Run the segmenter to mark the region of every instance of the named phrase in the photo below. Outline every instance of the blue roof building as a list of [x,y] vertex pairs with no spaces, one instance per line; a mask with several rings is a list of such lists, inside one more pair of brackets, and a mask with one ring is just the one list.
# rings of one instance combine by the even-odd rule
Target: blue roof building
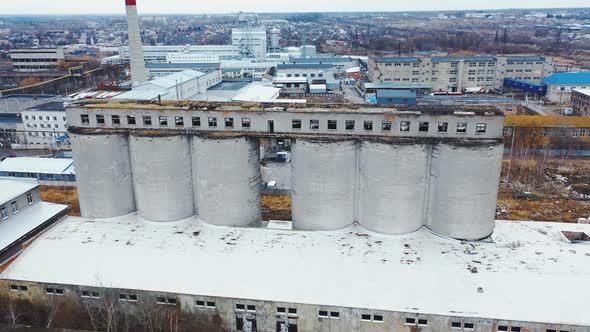
[[547,85],[547,91],[546,98],[553,102],[564,103],[571,101],[572,89],[581,89],[590,88],[590,72],[579,72],[575,73],[557,73],[543,79],[542,82]]

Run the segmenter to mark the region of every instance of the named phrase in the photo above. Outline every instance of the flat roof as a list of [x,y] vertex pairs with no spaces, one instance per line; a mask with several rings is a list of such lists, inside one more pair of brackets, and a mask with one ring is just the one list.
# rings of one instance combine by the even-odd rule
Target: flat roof
[[101,109],[131,109],[157,111],[167,110],[174,111],[184,110],[189,111],[210,110],[237,112],[241,111],[254,112],[285,112],[320,113],[324,112],[328,113],[396,113],[401,114],[406,113],[436,115],[452,115],[460,111],[464,115],[468,112],[480,116],[505,116],[500,110],[493,106],[459,105],[455,106],[435,105],[422,105],[418,106],[398,105],[394,107],[390,105],[358,104],[351,103],[347,104],[309,103],[304,103],[276,100],[271,103],[263,102],[222,102],[200,101],[166,102],[158,103],[153,101],[148,103],[134,100],[125,101],[113,100],[87,100],[89,99],[69,104],[68,108]]
[[524,55],[516,55],[512,56],[507,56],[507,60],[510,61],[544,61],[545,59],[545,57],[544,56],[540,56],[528,55],[530,56]]
[[590,72],[569,72],[567,73],[558,73],[542,79],[543,83],[558,85],[590,85]]
[[390,83],[378,82],[374,83],[366,82],[364,85],[365,89],[432,89],[432,84],[425,83],[419,84],[400,84]]
[[17,172],[30,173],[53,174],[63,174],[74,175],[75,173],[73,158],[53,158],[31,157],[14,157],[10,158],[6,158],[4,161],[0,162],[0,172]]
[[446,62],[465,61],[496,61],[496,57],[492,56],[439,56],[435,57],[432,57],[432,62]]
[[377,57],[373,58],[375,62],[381,63],[400,62],[421,62],[421,59],[418,57]]
[[[36,240],[1,274],[0,278],[13,280],[87,286],[109,285],[116,288],[233,298],[373,309],[377,310],[590,326],[590,316],[584,308],[590,295],[590,244],[571,244],[561,235],[561,231],[590,232],[590,225],[534,222],[497,222],[491,241],[467,242],[441,237],[424,228],[408,235],[388,235],[373,233],[359,226],[353,226],[337,231],[291,231],[256,228],[235,228],[206,225],[194,218],[172,223],[143,222],[135,213],[124,217],[102,220],[68,217]],[[276,277],[279,264],[286,271]]]
[[4,249],[50,219],[69,207],[66,205],[57,204],[40,201],[23,209],[15,215],[11,215],[8,219],[0,222],[0,245],[0,250]]
[[572,90],[574,91],[581,94],[586,96],[590,96],[590,89],[576,89]]
[[0,192],[0,204],[4,204],[9,201],[39,186],[38,182],[36,180],[28,179],[19,179],[8,177],[0,177],[0,188],[3,188]]
[[292,63],[288,64],[278,64],[277,67],[278,70],[285,69],[328,69],[333,67],[333,65],[331,64],[309,63]]
[[64,102],[60,101],[57,101],[53,102],[49,102],[41,104],[28,108],[27,111],[35,111],[54,112],[64,112],[65,110],[64,106]]

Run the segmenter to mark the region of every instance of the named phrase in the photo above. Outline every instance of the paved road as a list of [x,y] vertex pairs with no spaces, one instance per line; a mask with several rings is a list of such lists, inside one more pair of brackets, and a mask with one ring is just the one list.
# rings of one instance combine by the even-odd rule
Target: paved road
[[350,85],[342,84],[343,91],[345,92],[344,96],[346,100],[352,103],[366,103],[365,99],[363,98],[355,87]]
[[289,162],[286,163],[268,162],[266,166],[261,166],[262,178],[264,182],[273,181],[277,181],[277,189],[291,189],[291,163]]

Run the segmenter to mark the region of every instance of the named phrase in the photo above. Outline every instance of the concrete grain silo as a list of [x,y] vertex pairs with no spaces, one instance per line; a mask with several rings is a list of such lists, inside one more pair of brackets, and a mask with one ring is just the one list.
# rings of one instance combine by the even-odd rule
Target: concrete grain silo
[[130,139],[130,146],[136,203],[139,215],[146,220],[167,222],[185,219],[195,215],[193,193],[191,156],[190,151],[190,136],[182,135],[153,137],[132,135]]
[[94,218],[110,218],[125,215],[136,211],[134,195],[128,136],[124,134],[99,134],[85,135],[71,134],[71,141],[76,170],[76,179],[81,211],[82,216]]
[[363,142],[360,152],[359,224],[372,231],[389,234],[400,234],[411,233],[422,227],[424,220],[426,193],[426,186],[428,171],[428,160],[429,148],[424,144],[388,144],[368,142]]
[[199,218],[205,222],[216,225],[225,226],[249,226],[259,224],[261,219],[261,179],[259,139],[242,137],[234,138],[205,138],[194,136],[192,143],[192,156],[195,204]]
[[357,158],[357,144],[353,141],[340,141],[324,142],[298,139],[292,146],[292,207],[293,227],[302,230],[335,230],[350,226],[354,221]]
[[428,216],[427,221],[427,226],[436,233],[453,238],[469,240],[481,239],[490,235],[493,231],[496,208],[496,203],[503,153],[503,143],[491,142],[488,144],[474,143],[439,144],[434,147],[432,157]]

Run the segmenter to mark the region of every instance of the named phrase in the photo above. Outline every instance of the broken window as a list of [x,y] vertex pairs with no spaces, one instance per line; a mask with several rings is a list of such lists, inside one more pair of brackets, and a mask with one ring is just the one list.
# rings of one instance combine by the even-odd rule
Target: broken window
[[81,291],[81,297],[84,298],[89,298],[90,296],[90,292],[88,291],[83,291],[85,290]]
[[512,326],[514,327],[511,327],[511,332],[521,332],[521,327],[516,326]]
[[372,131],[373,129],[373,121],[364,121],[363,123],[363,127],[365,131]]
[[355,121],[353,120],[346,120],[345,123],[345,129],[349,131],[353,131],[355,128]]
[[176,301],[177,302],[175,298],[168,298],[167,300],[167,304],[170,305],[176,305]]
[[414,318],[406,318],[405,320],[405,324],[408,325],[414,325],[416,323],[416,319]]
[[477,123],[476,126],[476,134],[482,134],[486,133],[486,124],[484,123]]
[[336,130],[337,128],[337,120],[328,120],[327,123],[328,130]]
[[192,117],[192,126],[195,127],[200,127],[201,125],[201,121],[200,117]]
[[256,311],[256,307],[253,305],[247,305],[247,311]]
[[178,127],[183,127],[184,125],[184,118],[181,116],[176,116],[175,119],[175,126]]
[[381,315],[373,315],[373,321],[376,322],[383,322],[383,316]]
[[365,321],[371,321],[371,315],[369,314],[362,314],[361,317],[362,320]]
[[391,127],[392,127],[391,121],[382,121],[382,131],[391,131]]
[[122,301],[127,301],[127,294],[119,294],[119,300]]
[[429,123],[427,122],[419,122],[419,132],[428,132],[429,130]]
[[18,285],[14,285],[12,283],[9,287],[10,291],[14,292],[18,292],[19,290],[19,289]]
[[129,294],[128,300],[130,301],[128,302],[137,302],[138,300],[138,296],[135,294]]
[[286,308],[284,307],[277,307],[277,313],[286,313]]
[[152,120],[151,116],[143,116],[143,122],[144,126],[151,126],[152,124]]
[[400,131],[403,132],[409,132],[410,130],[410,122],[408,121],[402,121],[400,124]]
[[225,119],[225,128],[233,128],[234,126],[234,119],[230,117],[226,118]]
[[242,118],[242,128],[246,128],[247,129],[251,128],[251,119],[249,118]]
[[459,122],[458,124],[457,122],[457,133],[466,133],[467,131],[467,123],[463,122]]
[[208,120],[208,126],[211,127],[217,127],[217,118],[213,117],[209,117]]
[[136,125],[136,117],[134,116],[127,116],[127,121],[128,125]]
[[241,311],[245,310],[245,305],[243,304],[236,304],[236,309],[237,311]]
[[318,130],[319,128],[319,120],[310,120],[310,129],[314,130]]
[[318,316],[320,318],[328,318],[328,311],[320,310],[319,309]]
[[461,322],[451,322],[451,326],[452,328],[456,328],[460,329],[462,325]]
[[448,129],[448,123],[446,122],[439,122],[438,125],[438,132],[441,133],[447,133]]
[[216,306],[215,307],[215,302],[208,301],[207,303],[206,301],[206,306],[209,308],[215,308]]
[[502,325],[498,326],[498,331],[502,332],[507,331],[508,331],[508,326],[500,326]]
[[157,304],[166,304],[166,298],[164,297],[157,297]]
[[196,301],[196,306],[199,307],[205,307],[205,301],[199,300]]
[[159,116],[159,123],[160,127],[167,127],[168,125],[167,116]]
[[118,115],[112,115],[111,117],[113,125],[117,125],[116,126],[120,125],[120,116]]
[[84,126],[84,124],[89,124],[89,115],[87,114],[81,114],[81,122]]
[[427,320],[425,319],[418,319],[418,325],[423,326],[427,326],[428,324]]
[[474,329],[474,324],[472,323],[464,323],[464,329],[470,329],[468,330]]
[[292,129],[300,129],[302,128],[302,124],[301,120],[297,119],[293,119],[295,120],[292,120]]
[[104,115],[96,115],[96,118],[97,124],[104,124],[105,122]]
[[101,298],[100,297],[100,293],[95,291],[91,292],[91,297],[97,299]]
[[292,315],[297,315],[297,309],[295,308],[289,308],[288,311],[289,314]]
[[339,319],[340,315],[339,317],[339,312],[330,312],[330,318],[335,319]]

